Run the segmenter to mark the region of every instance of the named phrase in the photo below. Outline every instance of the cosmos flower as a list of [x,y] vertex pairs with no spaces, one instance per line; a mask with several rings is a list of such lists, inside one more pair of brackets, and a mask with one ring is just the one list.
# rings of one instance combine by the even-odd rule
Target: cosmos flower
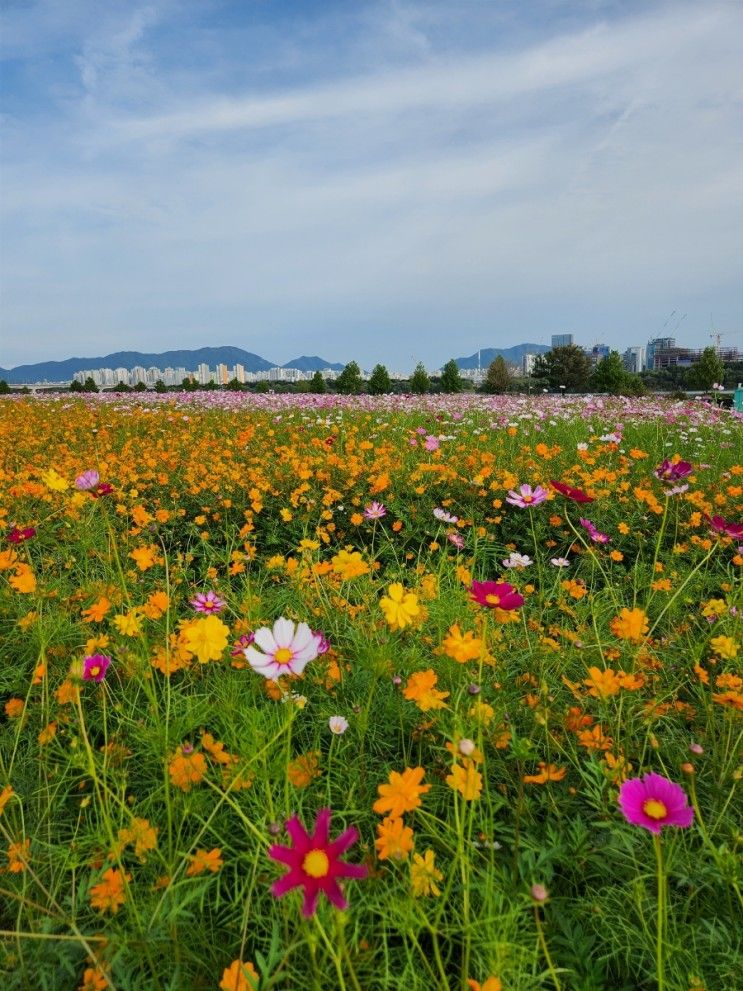
[[509,583],[501,583],[489,581],[483,582],[473,581],[470,587],[470,593],[471,599],[480,605],[490,608],[497,608],[508,611],[516,609],[523,605],[525,600]]
[[110,657],[106,655],[97,654],[84,657],[82,679],[88,681],[102,682],[106,675],[107,670],[112,661]]
[[716,515],[711,517],[705,513],[704,517],[710,526],[719,533],[729,535],[739,540],[743,536],[743,523],[739,524],[726,521],[723,517]]
[[441,522],[452,525],[458,523],[458,517],[450,513],[441,507],[437,507],[433,509],[433,514],[436,519]]
[[660,480],[666,482],[676,482],[688,476],[693,470],[691,463],[682,460],[676,463],[664,459],[662,463],[655,469],[654,474]]
[[386,508],[383,504],[373,500],[363,511],[363,515],[366,520],[374,521],[383,518],[387,512]]
[[440,445],[439,439],[436,436],[430,435],[426,437],[424,445],[425,451],[433,452],[439,449]]
[[511,552],[508,558],[502,561],[502,565],[507,568],[524,568],[533,564],[532,559],[525,555],[515,552]]
[[589,503],[595,500],[580,489],[569,486],[561,482],[553,480],[552,479],[550,483],[555,490],[573,501],[580,503]]
[[96,486],[88,490],[94,498],[98,498],[112,494],[114,490],[113,486],[108,483],[101,483]]
[[36,534],[36,530],[34,527],[20,528],[14,526],[6,538],[10,543],[19,544],[34,537]]
[[280,676],[288,674],[301,674],[308,662],[316,658],[319,652],[320,636],[313,633],[306,623],[300,623],[296,627],[293,621],[283,618],[276,619],[272,629],[263,627],[254,632],[254,643],[262,650],[258,650],[251,644],[243,651],[249,663],[255,671],[270,680],[277,680]]
[[460,550],[465,547],[465,541],[463,537],[459,534],[455,532],[447,533],[447,540]]
[[215,614],[220,612],[225,607],[226,602],[217,596],[215,592],[211,590],[206,593],[198,593],[189,603],[196,612],[207,614]]
[[518,491],[510,490],[505,501],[510,504],[520,508],[528,508],[539,504],[545,501],[548,496],[548,491],[539,485],[534,490],[529,484],[522,484]]
[[328,722],[329,728],[334,735],[341,735],[346,732],[349,726],[348,722],[344,717],[336,715],[331,717]]
[[267,854],[274,860],[287,866],[289,870],[285,875],[273,883],[271,890],[273,895],[278,898],[297,887],[302,887],[304,891],[302,913],[306,918],[315,914],[320,893],[324,894],[333,905],[344,910],[348,905],[337,879],[344,878],[363,879],[367,874],[367,868],[363,865],[346,863],[340,859],[341,855],[358,840],[358,830],[353,826],[348,828],[335,839],[329,842],[329,828],[332,814],[330,808],[323,808],[318,813],[312,835],[308,834],[298,817],[294,815],[284,824],[294,846],[272,845]]
[[558,568],[564,568],[570,566],[570,561],[563,557],[557,557],[550,560],[551,565]]
[[659,834],[664,826],[674,826],[686,829],[691,825],[694,817],[694,809],[687,804],[687,797],[683,789],[677,784],[661,776],[651,772],[642,778],[629,779],[623,783],[619,793],[619,803],[621,810],[628,822]]
[[75,478],[74,487],[81,491],[87,491],[95,488],[99,484],[100,480],[99,472],[93,469],[88,469]]
[[604,544],[610,542],[610,537],[607,535],[600,532],[590,520],[581,517],[579,520],[580,525],[588,532],[591,539],[595,542]]

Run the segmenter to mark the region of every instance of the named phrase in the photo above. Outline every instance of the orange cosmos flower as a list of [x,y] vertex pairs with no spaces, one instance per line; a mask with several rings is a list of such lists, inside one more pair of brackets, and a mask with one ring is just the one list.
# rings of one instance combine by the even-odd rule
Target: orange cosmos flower
[[643,610],[639,608],[628,609],[623,607],[619,615],[613,618],[610,624],[611,631],[617,638],[636,643],[640,643],[648,632],[649,628],[647,616]]
[[424,712],[447,707],[442,700],[449,696],[449,692],[441,692],[434,687],[437,683],[437,676],[431,668],[421,672],[417,672],[411,675],[403,692],[405,698],[415,702],[419,709]]
[[392,859],[400,861],[406,859],[414,846],[413,830],[405,825],[401,818],[393,817],[386,817],[377,827],[378,837],[374,843],[380,860]]
[[190,791],[193,784],[199,783],[206,773],[207,767],[204,755],[200,752],[196,752],[188,745],[184,745],[173,758],[168,769],[172,784],[185,792]]
[[104,872],[102,881],[90,889],[90,901],[93,908],[104,912],[109,911],[114,915],[125,902],[125,886],[131,879],[131,875],[114,868],[110,868]]
[[186,871],[186,876],[197,876],[207,871],[212,873],[216,873],[220,870],[224,863],[222,859],[220,848],[213,848],[210,852],[202,849],[197,849],[193,857],[192,862]]
[[219,985],[220,991],[254,991],[258,988],[259,976],[252,963],[235,960],[229,967],[224,970],[222,979]]
[[382,814],[389,812],[391,817],[398,818],[408,811],[412,811],[421,805],[420,796],[430,790],[430,784],[421,785],[425,772],[420,766],[413,769],[407,768],[401,774],[395,771],[389,772],[389,784],[382,784],[378,786],[379,799],[373,804],[373,811]]
[[533,775],[527,775],[522,778],[525,783],[532,783],[541,785],[551,781],[560,781],[566,776],[566,768],[559,768],[554,764],[541,761],[538,764],[539,772]]
[[619,692],[621,686],[618,677],[613,669],[609,668],[602,670],[594,666],[588,669],[589,678],[585,679],[583,683],[589,687],[589,696],[605,699]]

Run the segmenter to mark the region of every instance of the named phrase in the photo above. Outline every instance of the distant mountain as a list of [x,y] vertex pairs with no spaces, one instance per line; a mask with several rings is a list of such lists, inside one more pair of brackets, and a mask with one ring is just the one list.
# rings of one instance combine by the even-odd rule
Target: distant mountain
[[0,378],[11,384],[47,381],[54,382],[70,380],[76,372],[104,368],[125,368],[130,370],[137,366],[147,367],[154,366],[163,369],[167,367],[181,367],[194,371],[202,362],[213,368],[218,364],[225,364],[231,368],[236,364],[242,364],[247,371],[254,372],[267,370],[277,365],[259,356],[236,347],[207,347],[195,350],[176,350],[159,353],[144,353],[133,351],[118,352],[99,357],[85,358],[72,358],[62,361],[53,361],[18,366],[12,369],[0,369]]
[[302,356],[287,363],[281,367],[287,369],[292,368],[307,372],[312,371],[324,370],[328,368],[339,371],[342,371],[345,366],[341,363],[335,363],[329,362],[317,356]]
[[[509,364],[520,365],[525,354],[544,354],[551,350],[550,346],[539,344],[524,343],[506,349],[494,348],[483,348],[479,353],[479,364],[481,368],[486,369],[494,359],[500,355]],[[478,351],[472,355],[455,359],[460,369],[476,369],[478,365]]]

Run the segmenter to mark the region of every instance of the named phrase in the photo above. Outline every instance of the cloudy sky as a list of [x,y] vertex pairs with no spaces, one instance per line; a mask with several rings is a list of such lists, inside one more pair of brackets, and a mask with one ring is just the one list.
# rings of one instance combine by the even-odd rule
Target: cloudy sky
[[732,347],[743,340],[743,3],[630,0],[163,0],[105,3],[95,0],[3,0],[0,27],[3,83],[0,289],[0,366],[128,349],[149,351],[232,343],[282,363],[302,353],[405,370],[421,358],[430,368],[481,347],[548,341],[552,333],[573,332],[580,344],[603,341],[621,349],[673,328],[681,344],[708,344],[711,321]]

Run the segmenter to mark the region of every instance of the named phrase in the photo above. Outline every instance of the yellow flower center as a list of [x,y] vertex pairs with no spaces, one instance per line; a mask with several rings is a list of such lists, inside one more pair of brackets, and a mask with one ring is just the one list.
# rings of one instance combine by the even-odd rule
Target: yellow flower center
[[522,496],[522,501],[528,503],[529,503],[533,501],[533,497],[529,495],[526,495]]
[[302,867],[305,873],[311,877],[316,878],[321,878],[327,876],[330,866],[329,860],[325,852],[319,849],[313,849],[305,856]]
[[91,677],[97,677],[101,671],[100,666],[94,665],[89,669],[89,673]]
[[668,813],[667,808],[663,802],[655,799],[648,799],[643,805],[643,812],[650,818],[658,821],[666,818]]
[[279,664],[287,664],[291,661],[293,656],[292,651],[288,648],[279,648],[274,655],[274,660]]
[[487,604],[495,606],[499,605],[500,601],[500,596],[490,593],[486,595],[485,600]]

